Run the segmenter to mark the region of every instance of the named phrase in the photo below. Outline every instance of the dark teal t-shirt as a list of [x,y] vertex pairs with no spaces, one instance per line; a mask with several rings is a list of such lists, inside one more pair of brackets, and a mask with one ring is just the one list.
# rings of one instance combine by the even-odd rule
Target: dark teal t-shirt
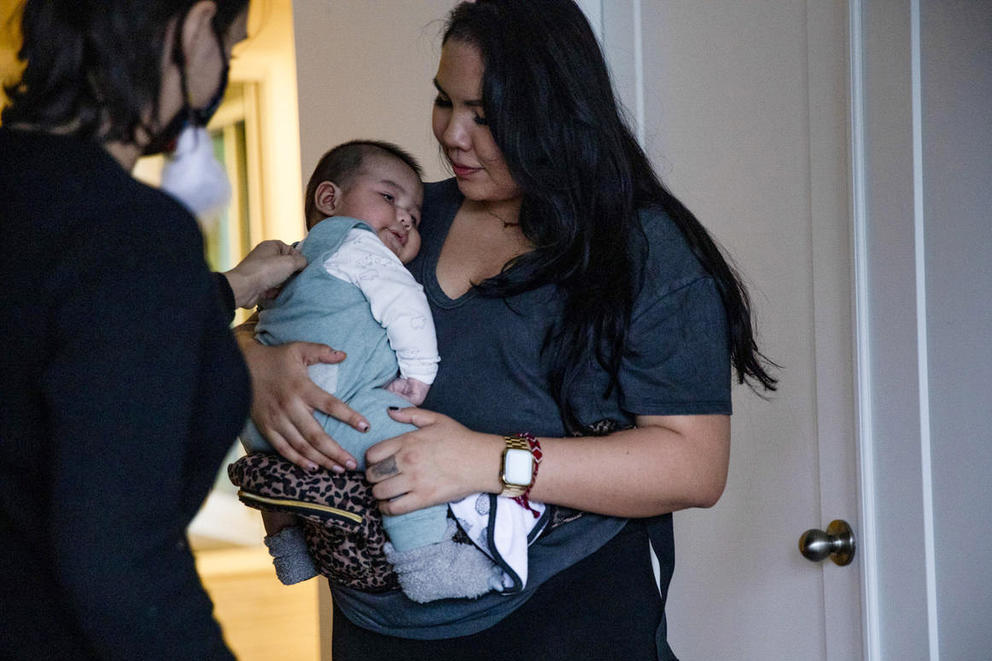
[[[436,280],[436,266],[448,229],[463,199],[454,179],[426,185],[421,231],[423,248],[409,267],[424,289],[433,312],[441,358],[438,375],[423,406],[450,416],[475,431],[504,434],[526,431],[539,436],[566,437],[560,411],[550,392],[547,367],[540,351],[543,339],[560,314],[561,302],[556,286],[550,285],[507,299],[485,298],[473,290],[454,300],[446,296]],[[591,358],[572,402],[578,417],[585,425],[608,419],[622,426],[632,424],[636,415],[725,414],[731,413],[729,354],[724,310],[715,284],[690,251],[678,229],[664,213],[647,209],[640,214],[644,233],[631,238],[647,247],[641,291],[636,299],[617,388],[604,398],[609,377]],[[543,581],[599,549],[625,525],[626,519],[587,514],[537,540],[529,549],[529,577],[526,589],[515,595],[488,594],[476,600],[446,600],[424,604],[411,603],[401,592],[371,595],[333,586],[334,599],[352,621],[373,631],[401,637],[431,639],[466,635],[488,628],[524,603]],[[647,519],[649,535],[661,562],[661,592],[666,595],[674,558],[670,515]]]

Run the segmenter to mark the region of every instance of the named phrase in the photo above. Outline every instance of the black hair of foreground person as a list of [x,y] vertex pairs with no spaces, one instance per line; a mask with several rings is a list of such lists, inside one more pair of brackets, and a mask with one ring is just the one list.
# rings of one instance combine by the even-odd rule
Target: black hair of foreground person
[[777,381],[764,367],[770,363],[756,345],[747,290],[699,221],[659,180],[620,113],[601,49],[584,15],[572,0],[482,0],[458,5],[450,15],[442,41],[459,40],[479,48],[484,64],[482,98],[484,114],[513,177],[525,194],[520,213],[520,228],[536,249],[514,260],[517,267],[479,285],[485,295],[510,296],[553,281],[567,293],[563,321],[554,336],[546,338],[544,350],[551,353],[553,391],[569,431],[584,432],[569,403],[569,394],[584,366],[583,356],[594,355],[611,376],[611,388],[616,386],[626,336],[645,254],[631,238],[641,232],[638,209],[660,206],[672,218],[698,259],[715,280],[726,311],[731,360],[739,381],[775,391]]
[[[28,0],[10,20],[20,20],[23,42],[17,56],[27,64],[21,79],[3,87],[10,103],[2,112],[3,125],[28,124],[38,129],[64,131],[81,138],[108,141],[137,142],[139,129],[150,135],[156,132],[148,123],[148,116],[157,117],[162,73],[161,49],[170,21],[182,15],[194,4],[193,0],[76,0]],[[225,33],[237,17],[248,5],[249,0],[214,0],[217,8],[212,24],[218,33]],[[183,57],[177,43],[174,56]],[[81,5],[100,5],[86,10]]]

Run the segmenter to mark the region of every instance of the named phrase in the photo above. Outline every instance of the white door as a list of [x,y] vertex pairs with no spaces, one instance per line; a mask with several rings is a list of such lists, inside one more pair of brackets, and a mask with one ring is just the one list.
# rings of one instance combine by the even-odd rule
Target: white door
[[668,186],[696,213],[735,261],[749,287],[757,317],[760,348],[781,365],[779,391],[765,401],[741,386],[736,389],[730,478],[723,499],[711,510],[675,514],[676,570],[668,601],[670,643],[684,660],[737,659],[853,659],[862,657],[859,554],[852,565],[814,564],[799,555],[797,541],[804,529],[823,528],[836,517],[859,527],[854,432],[848,138],[848,15],[845,3],[803,2],[741,2],[737,0],[626,1],[588,2],[590,16],[601,21],[601,35],[622,99],[639,127],[642,143]]

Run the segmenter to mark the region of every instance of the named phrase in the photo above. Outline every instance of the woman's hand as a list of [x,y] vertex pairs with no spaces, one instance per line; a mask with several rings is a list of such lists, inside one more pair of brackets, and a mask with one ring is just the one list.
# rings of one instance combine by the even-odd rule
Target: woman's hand
[[387,515],[397,515],[430,506],[458,500],[474,492],[497,492],[501,489],[498,475],[503,444],[501,437],[472,431],[445,415],[419,408],[406,408],[388,411],[393,419],[418,426],[417,430],[377,443],[366,452],[366,477],[373,486],[373,494],[380,503],[380,510]]
[[253,308],[261,300],[274,297],[278,289],[288,277],[306,266],[306,260],[298,250],[280,241],[268,240],[260,243],[234,268],[224,273],[234,294],[236,305],[243,308]]
[[253,390],[252,418],[259,430],[278,453],[299,466],[312,470],[319,465],[337,472],[357,468],[357,462],[327,434],[313,416],[313,410],[319,410],[361,431],[366,431],[370,426],[365,418],[312,382],[307,371],[307,366],[319,363],[338,363],[345,359],[345,354],[320,344],[299,342],[270,347],[258,343],[249,332],[237,332],[237,338],[251,373]]

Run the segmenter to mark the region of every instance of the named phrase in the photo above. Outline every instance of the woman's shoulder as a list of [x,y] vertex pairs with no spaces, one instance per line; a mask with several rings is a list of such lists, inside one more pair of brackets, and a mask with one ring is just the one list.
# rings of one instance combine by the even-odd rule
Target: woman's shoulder
[[3,188],[14,209],[31,211],[33,229],[38,240],[59,243],[90,240],[95,243],[109,243],[137,250],[146,247],[153,251],[164,242],[167,246],[178,243],[194,248],[201,240],[198,226],[191,213],[174,198],[133,178],[98,143],[69,136],[55,135],[42,132],[4,130],[0,135],[0,144],[11,149],[4,154],[11,166],[2,177]]
[[160,268],[186,270],[201,267],[205,268],[203,235],[197,220],[187,208],[170,195],[127,176],[108,185],[108,196],[105,201],[90,208],[88,213],[76,219],[70,235],[78,237],[87,233],[87,226],[95,236],[112,237],[111,242],[130,253],[142,256],[146,259],[159,262]]
[[646,206],[639,211],[639,231],[635,231],[632,240],[635,255],[639,256],[643,265],[645,286],[660,294],[690,283],[710,276],[692,250],[689,243],[671,215],[659,206]]
[[64,255],[79,256],[76,267],[125,278],[137,283],[142,279],[184,291],[190,296],[204,292],[209,271],[205,263],[203,236],[198,222],[189,210],[174,197],[133,177],[99,146],[77,145],[77,156],[88,160],[88,167],[67,169],[62,165],[52,173],[64,181],[59,196],[60,200],[48,208],[49,215],[45,220],[54,244],[59,245]]
[[438,181],[424,183],[424,194],[425,204],[428,199],[448,199],[460,197],[460,193],[457,184],[457,180],[453,177]]
[[424,197],[422,208],[420,231],[424,244],[420,254],[431,251],[431,247],[442,242],[447,233],[447,229],[457,212],[464,198],[458,188],[457,181],[453,178],[445,180],[426,183],[424,187]]
[[459,190],[456,178],[450,178],[441,181],[424,183],[423,214],[433,216],[444,215],[449,213],[460,205],[463,197]]

